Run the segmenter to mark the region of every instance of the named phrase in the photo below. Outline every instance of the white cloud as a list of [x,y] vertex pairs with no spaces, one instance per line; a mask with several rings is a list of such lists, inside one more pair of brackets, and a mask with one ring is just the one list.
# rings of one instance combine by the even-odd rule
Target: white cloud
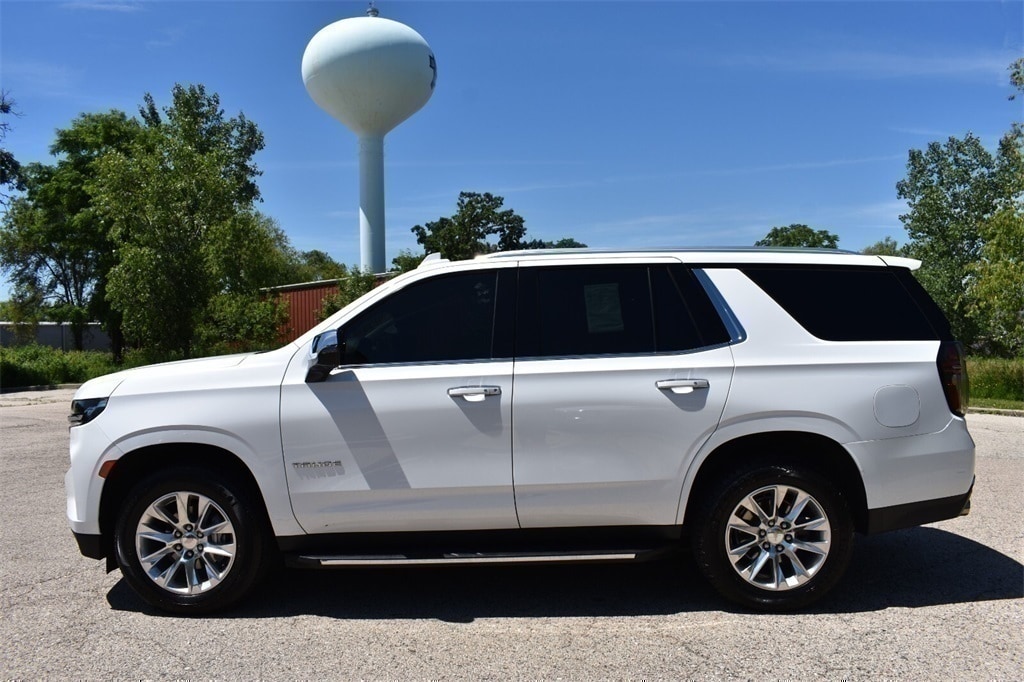
[[933,129],[910,127],[890,127],[889,131],[915,136],[928,137],[932,139],[945,139],[953,135],[950,132]]
[[152,39],[146,42],[146,49],[160,49],[175,46],[185,34],[184,30],[180,28],[165,28],[160,31],[161,37]]
[[359,214],[357,210],[330,210],[325,215],[329,218],[343,220],[352,220],[357,219]]
[[73,0],[62,5],[64,9],[93,11],[116,12],[126,13],[139,11],[142,9],[140,3],[129,0],[125,1],[115,0]]
[[540,182],[523,185],[499,187],[491,193],[501,195],[513,194],[561,189],[568,189],[588,187],[604,184],[604,182],[598,181],[554,181],[550,182]]
[[905,159],[905,154],[855,158],[834,159],[818,161],[796,162],[760,166],[740,167],[726,169],[694,171],[694,175],[711,176],[763,173],[771,173],[800,170],[812,170],[891,161]]
[[283,160],[279,161],[262,161],[260,165],[264,171],[317,171],[348,168],[354,168],[358,166],[358,162],[355,160],[346,161],[304,160]]
[[64,97],[72,94],[73,84],[79,78],[79,73],[66,66],[35,61],[26,61],[6,60],[3,65],[3,74],[5,86],[16,90],[20,93],[29,93],[45,97]]
[[840,73],[855,77],[870,78],[907,78],[930,77],[961,78],[966,77],[996,77],[1005,81],[1006,67],[1015,58],[1009,50],[983,53],[952,55],[947,54],[931,55],[921,55],[848,50],[838,50],[831,52],[778,54],[772,55],[741,55],[725,59],[725,63],[730,66],[754,69],[803,73]]

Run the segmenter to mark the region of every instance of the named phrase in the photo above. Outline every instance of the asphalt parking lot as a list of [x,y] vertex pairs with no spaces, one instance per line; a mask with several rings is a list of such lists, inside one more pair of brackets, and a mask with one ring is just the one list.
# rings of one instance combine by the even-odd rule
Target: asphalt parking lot
[[829,598],[809,614],[753,615],[731,609],[709,590],[685,557],[637,565],[354,570],[340,572],[282,571],[239,609],[213,617],[186,619],[156,613],[137,598],[117,573],[105,574],[101,563],[80,556],[64,519],[63,475],[67,467],[67,411],[71,390],[0,395],[0,552],[0,679],[440,679],[789,679],[1020,680],[1024,665],[1024,418],[970,414],[968,423],[978,446],[977,481],[971,516],[871,538],[859,538],[848,576]]

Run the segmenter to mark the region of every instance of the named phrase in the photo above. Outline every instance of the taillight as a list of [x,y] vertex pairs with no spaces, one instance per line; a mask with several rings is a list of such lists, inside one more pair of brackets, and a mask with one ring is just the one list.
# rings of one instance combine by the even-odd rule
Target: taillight
[[961,344],[954,341],[943,341],[940,345],[936,362],[940,379],[950,411],[959,416],[963,417],[968,407],[969,393],[969,387],[966,364]]

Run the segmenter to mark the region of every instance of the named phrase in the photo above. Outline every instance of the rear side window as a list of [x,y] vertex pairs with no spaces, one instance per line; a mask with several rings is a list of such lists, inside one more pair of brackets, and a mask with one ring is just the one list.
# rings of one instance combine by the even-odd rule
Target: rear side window
[[742,267],[743,272],[770,296],[811,334],[823,340],[838,341],[870,341],[937,340],[942,338],[944,329],[935,327],[946,322],[940,314],[934,319],[937,309],[921,288],[909,286],[903,279],[913,279],[907,271],[904,278],[893,268],[871,267],[857,268],[853,267],[822,268],[773,266]]
[[731,338],[722,320],[701,284],[696,279],[691,271],[683,265],[665,267],[659,266],[649,268],[655,314],[657,351],[682,351],[728,343]]
[[524,357],[548,357],[681,352],[728,342],[728,333],[704,290],[686,268],[661,265],[623,265],[615,266],[530,267],[521,269],[516,356]]
[[647,267],[597,267],[523,268],[520,274],[520,311],[517,356],[560,356],[645,353],[654,352],[654,330],[647,271]]

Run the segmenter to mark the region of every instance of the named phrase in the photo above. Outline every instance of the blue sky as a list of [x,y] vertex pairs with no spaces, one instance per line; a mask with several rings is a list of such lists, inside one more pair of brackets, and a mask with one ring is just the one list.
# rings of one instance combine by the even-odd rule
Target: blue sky
[[[592,246],[750,245],[776,225],[802,223],[839,233],[841,248],[859,249],[888,235],[905,241],[895,183],[904,176],[908,150],[973,131],[992,149],[1013,120],[1021,120],[1024,100],[1009,102],[1008,64],[1024,54],[1024,2],[1010,2],[444,2],[377,2],[382,16],[408,23],[426,38],[438,59],[438,84],[430,103],[386,137],[387,260],[403,248],[418,249],[409,227],[453,212],[460,190],[493,192],[524,217],[530,236],[554,240],[569,235]],[[277,219],[297,249],[323,249],[345,264],[358,262],[358,178],[356,137],[315,105],[304,89],[299,68],[308,39],[329,22],[365,13],[366,1],[150,2],[103,0],[3,1],[0,10],[0,83],[22,112],[4,143],[22,162],[47,161],[55,129],[67,126],[78,113],[118,108],[134,114],[147,91],[165,105],[174,83],[201,83],[218,94],[229,116],[242,111],[266,133],[266,149],[258,155],[263,212]]]

